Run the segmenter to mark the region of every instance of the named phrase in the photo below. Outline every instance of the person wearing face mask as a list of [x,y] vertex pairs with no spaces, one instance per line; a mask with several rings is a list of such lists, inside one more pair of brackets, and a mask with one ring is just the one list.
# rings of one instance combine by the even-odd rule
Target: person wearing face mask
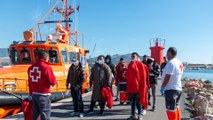
[[103,55],[99,55],[97,61],[95,64],[92,68],[91,71],[90,80],[90,84],[91,88],[93,86],[91,99],[90,110],[85,113],[88,114],[94,113],[94,109],[96,102],[99,102],[100,108],[100,115],[103,115],[104,110],[106,102],[105,103],[102,99],[102,88],[105,87],[109,87],[111,86],[112,74],[110,67],[106,64],[105,65],[105,60]]
[[115,80],[116,71],[116,67],[115,66],[112,62],[110,54],[109,56],[108,54],[105,58],[105,62],[110,68],[113,76],[112,77],[112,83],[110,84],[113,84]]
[[[156,97],[156,91],[157,79],[160,74],[160,68],[158,64],[157,64],[153,58],[149,58],[147,61],[148,66],[150,74],[149,73],[150,79],[150,87],[152,91],[153,101],[152,111],[153,111],[157,110],[155,109]],[[149,94],[148,99],[150,104],[151,104],[150,101],[151,96],[150,91],[149,89]]]
[[126,75],[127,65],[125,61],[124,60],[120,62],[120,69],[117,71],[116,76],[116,83],[118,87],[119,91],[118,91],[120,94],[120,104],[124,104],[122,103],[127,102],[128,104],[127,97],[125,97],[126,95],[126,88],[127,80]]
[[71,89],[71,95],[73,99],[74,111],[74,112],[70,114],[73,116],[79,115],[81,118],[85,115],[83,114],[84,112],[84,107],[82,99],[82,84],[84,83],[85,77],[84,71],[82,67],[80,62],[76,59],[73,59],[72,62],[72,64],[69,69],[66,85],[67,87],[67,89]]
[[[138,53],[135,52],[131,54],[131,58],[132,60],[129,64],[127,68],[126,76],[127,78],[127,88],[126,88],[128,96],[131,106],[131,114],[129,118],[127,119],[131,120],[138,119],[138,120],[142,120],[141,114],[142,110],[142,105],[145,110],[148,106],[147,93],[147,75],[145,66],[140,60],[139,62],[139,57]],[[135,111],[135,107],[137,107],[138,111],[138,116],[136,119]]]
[[115,101],[118,101],[119,97],[119,86],[118,81],[119,83],[119,77],[118,77],[120,72],[119,72],[123,67],[121,66],[125,65],[127,68],[127,64],[123,57],[121,57],[119,62],[116,66],[116,71],[117,71],[116,75],[115,84],[117,88],[116,94],[116,98]]

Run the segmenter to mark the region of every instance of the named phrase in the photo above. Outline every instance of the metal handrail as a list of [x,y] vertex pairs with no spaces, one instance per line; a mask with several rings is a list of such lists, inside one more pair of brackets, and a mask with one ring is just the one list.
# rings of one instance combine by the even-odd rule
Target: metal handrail
[[[28,84],[28,79],[26,78],[0,78],[0,91],[4,91],[5,90],[15,92],[21,92],[26,91],[27,93],[29,89]],[[61,90],[66,90],[66,86],[64,85],[65,87],[62,86],[61,88],[59,85],[61,81],[67,81],[64,79],[57,79],[57,84],[52,88],[51,89],[52,91],[61,92],[63,91]],[[16,83],[14,85],[16,86],[11,85],[13,84],[7,84],[9,85],[8,87],[6,83],[10,83],[8,82],[12,82]],[[20,83],[23,82],[26,84],[24,86],[20,86]]]

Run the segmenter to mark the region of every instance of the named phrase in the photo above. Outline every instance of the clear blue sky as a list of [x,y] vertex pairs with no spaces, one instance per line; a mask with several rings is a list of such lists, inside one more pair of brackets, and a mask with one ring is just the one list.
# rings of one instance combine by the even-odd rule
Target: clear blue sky
[[[146,54],[150,55],[149,44],[149,39],[158,37],[166,39],[166,49],[171,46],[177,47],[179,59],[185,62],[198,63],[213,63],[213,0],[77,0],[80,5],[80,12],[78,13],[79,21],[78,30],[85,33],[85,45],[91,52],[96,42],[97,46],[93,56],[97,56],[99,54],[121,54],[130,53],[134,51],[139,52],[140,55]],[[0,22],[0,47],[5,48],[9,46],[14,40],[20,40],[24,37],[22,32],[33,27],[36,23],[48,9],[48,0],[3,0],[1,3],[0,13],[1,17]],[[50,0],[52,5],[56,0]]]

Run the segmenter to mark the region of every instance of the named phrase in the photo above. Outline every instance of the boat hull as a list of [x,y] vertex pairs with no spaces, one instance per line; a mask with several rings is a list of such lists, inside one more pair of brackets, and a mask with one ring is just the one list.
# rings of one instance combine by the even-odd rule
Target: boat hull
[[[21,104],[22,100],[20,99],[25,99],[30,94],[26,93],[15,93],[14,95],[3,92],[0,92],[0,118],[3,118],[9,116],[14,115],[20,112],[21,112]],[[62,99],[69,97],[70,97],[70,95],[66,96],[64,92],[53,92],[55,93],[51,93],[51,102],[55,102]],[[14,96],[15,94],[16,96],[16,97]]]

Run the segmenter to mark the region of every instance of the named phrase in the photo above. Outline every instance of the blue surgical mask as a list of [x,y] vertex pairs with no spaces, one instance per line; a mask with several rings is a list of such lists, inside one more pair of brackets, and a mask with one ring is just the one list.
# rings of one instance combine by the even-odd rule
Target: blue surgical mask
[[110,63],[110,59],[106,59],[106,63]]
[[76,66],[80,63],[77,61],[72,63],[75,65]]

